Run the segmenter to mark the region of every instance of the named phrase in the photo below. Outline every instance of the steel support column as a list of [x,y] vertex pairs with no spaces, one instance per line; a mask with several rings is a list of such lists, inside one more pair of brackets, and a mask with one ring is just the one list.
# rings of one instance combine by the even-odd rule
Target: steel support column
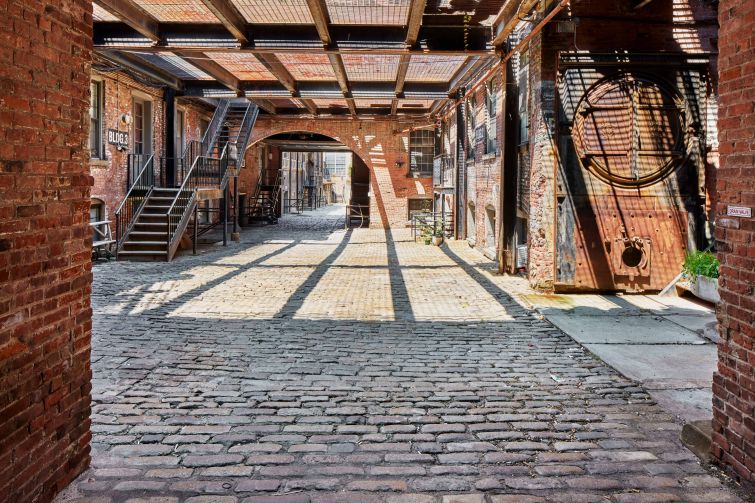
[[175,143],[176,133],[175,129],[176,121],[175,90],[170,88],[166,88],[164,96],[165,102],[165,133],[164,138],[165,160],[164,168],[166,171],[164,178],[168,187],[174,187],[176,184],[176,173],[175,160],[176,156],[181,154],[175,152]]

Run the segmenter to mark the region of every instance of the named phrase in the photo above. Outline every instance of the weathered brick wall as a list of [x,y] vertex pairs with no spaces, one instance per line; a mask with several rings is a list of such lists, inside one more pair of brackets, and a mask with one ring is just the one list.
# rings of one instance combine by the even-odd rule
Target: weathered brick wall
[[[471,239],[475,246],[492,259],[496,258],[499,236],[498,219],[501,215],[500,200],[502,152],[501,143],[504,134],[503,115],[503,107],[505,98],[503,93],[502,72],[498,72],[489,78],[488,82],[495,80],[497,93],[496,134],[498,145],[496,152],[486,153],[484,143],[476,144],[474,148],[474,156],[467,159],[467,174],[469,178],[467,188],[467,202],[473,204],[475,214],[474,229],[468,221],[466,228],[466,237]],[[475,123],[478,127],[486,124],[488,114],[486,108],[486,88],[482,84],[474,93],[474,104]],[[495,218],[493,239],[489,239],[487,212],[491,206],[495,212]],[[457,140],[454,135],[452,141]],[[476,141],[473,137],[469,141]]]
[[92,2],[81,0],[11,0],[4,2],[0,22],[0,240],[0,501],[10,503],[51,501],[54,495],[85,468],[89,461],[90,424],[91,236],[88,224],[89,190],[91,183],[87,140],[92,23]]
[[[326,135],[342,143],[348,147],[366,163],[370,170],[372,198],[370,212],[370,226],[379,228],[402,227],[407,224],[407,198],[418,195],[432,196],[432,177],[415,178],[407,176],[408,170],[408,125],[391,120],[356,121],[348,119],[275,119],[260,118],[255,126],[250,145],[271,135],[285,132],[302,131]],[[395,167],[398,160],[404,162],[401,168]]]
[[755,128],[755,17],[755,3],[747,0],[722,0],[719,5],[720,34],[719,41],[719,90],[720,94],[719,131],[721,164],[717,174],[718,192],[716,234],[718,256],[721,262],[719,285],[722,301],[718,307],[719,330],[722,340],[719,346],[719,363],[713,386],[713,455],[731,468],[744,480],[755,483],[755,218],[727,217],[727,205],[736,205],[755,209],[755,144],[752,139]]
[[528,232],[528,271],[530,283],[534,288],[545,290],[553,290],[555,263],[555,157],[554,85],[556,76],[556,48],[544,42],[545,34],[541,32],[532,38],[529,45],[529,87],[530,91],[529,104],[529,156],[530,162]]

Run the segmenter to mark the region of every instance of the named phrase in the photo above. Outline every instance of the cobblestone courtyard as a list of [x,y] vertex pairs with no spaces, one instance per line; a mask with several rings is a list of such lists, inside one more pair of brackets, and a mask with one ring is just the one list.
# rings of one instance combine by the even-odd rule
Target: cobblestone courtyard
[[93,466],[58,501],[104,502],[393,503],[616,502],[739,502],[678,440],[681,426],[654,404],[645,391],[584,351],[567,336],[519,305],[507,292],[514,282],[490,273],[491,263],[461,242],[437,248],[413,243],[407,231],[343,230],[339,207],[314,215],[286,217],[276,226],[243,230],[240,243],[213,247],[199,256],[183,256],[171,264],[114,262],[95,264],[93,295]]

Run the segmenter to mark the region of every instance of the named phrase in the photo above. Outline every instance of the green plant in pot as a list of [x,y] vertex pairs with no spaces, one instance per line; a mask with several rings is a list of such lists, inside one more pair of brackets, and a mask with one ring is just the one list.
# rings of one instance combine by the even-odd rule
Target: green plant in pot
[[683,273],[690,283],[690,291],[697,297],[707,301],[716,303],[720,301],[720,297],[718,293],[718,280],[720,263],[714,254],[708,251],[696,251],[688,254],[685,258],[683,265]]
[[435,222],[432,231],[432,242],[435,246],[439,246],[443,243],[444,239],[444,231],[443,226],[441,222]]

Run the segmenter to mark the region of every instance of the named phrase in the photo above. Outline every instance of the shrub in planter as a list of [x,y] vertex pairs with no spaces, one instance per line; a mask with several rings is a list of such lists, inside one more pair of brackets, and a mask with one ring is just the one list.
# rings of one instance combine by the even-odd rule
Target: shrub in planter
[[720,297],[718,291],[719,261],[713,254],[707,251],[697,251],[687,255],[683,265],[683,271],[684,275],[690,282],[691,290],[694,295],[705,300],[716,303],[720,301]]
[[683,274],[692,281],[696,281],[699,276],[716,279],[719,275],[719,261],[710,251],[697,251],[687,255],[683,265]]

